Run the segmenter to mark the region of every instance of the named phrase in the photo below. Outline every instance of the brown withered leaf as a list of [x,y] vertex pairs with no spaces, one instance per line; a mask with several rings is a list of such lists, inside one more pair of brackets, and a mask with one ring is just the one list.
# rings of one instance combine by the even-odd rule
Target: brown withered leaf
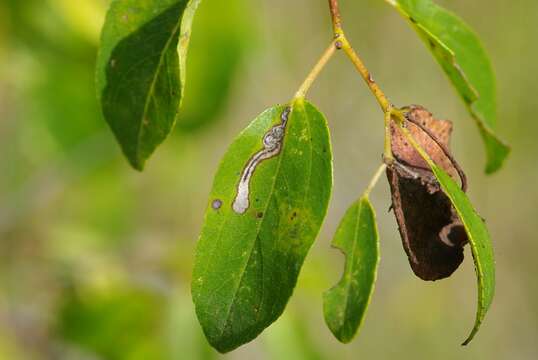
[[[404,248],[408,256],[412,270],[422,280],[437,280],[448,277],[459,267],[463,260],[463,247],[468,241],[466,233],[449,199],[441,190],[428,165],[406,139],[397,125],[392,122],[391,127],[392,151],[396,161],[386,169],[392,195],[392,205],[397,221]],[[450,121],[434,119],[431,113],[422,107],[417,105],[406,108],[406,120],[404,125],[437,165],[455,179],[459,174],[464,190],[466,186],[465,176],[449,152],[449,143],[453,126]]]

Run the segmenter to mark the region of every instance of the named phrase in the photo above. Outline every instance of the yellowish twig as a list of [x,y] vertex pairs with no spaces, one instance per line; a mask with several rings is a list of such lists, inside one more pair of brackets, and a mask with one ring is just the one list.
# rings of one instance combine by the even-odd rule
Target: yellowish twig
[[313,83],[319,75],[322,70],[334,54],[336,50],[335,41],[333,41],[330,45],[325,51],[314,67],[304,81],[295,95],[295,99],[300,98],[304,98]]
[[372,178],[365,192],[364,191],[364,196],[368,197],[373,188],[375,187],[380,178],[384,172],[386,170],[387,166],[386,164],[382,164],[378,169]]

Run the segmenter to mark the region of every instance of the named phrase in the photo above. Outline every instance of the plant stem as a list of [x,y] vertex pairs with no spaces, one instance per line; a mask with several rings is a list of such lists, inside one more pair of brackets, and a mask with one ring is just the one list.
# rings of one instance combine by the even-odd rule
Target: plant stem
[[364,191],[364,196],[368,197],[370,193],[375,186],[385,170],[386,170],[387,166],[386,164],[382,164],[378,169],[372,178],[365,192]]
[[313,83],[319,75],[322,70],[334,54],[336,50],[335,41],[333,41],[330,45],[324,52],[316,64],[306,78],[296,93],[294,98],[296,99],[305,97],[308,91]]
[[391,165],[394,161],[394,157],[392,152],[391,139],[391,127],[392,113],[391,111],[387,111],[384,115],[385,122],[384,123],[385,131],[384,148],[383,159],[385,164]]
[[338,0],[329,0],[329,5],[331,16],[333,26],[333,30],[335,38],[337,38],[343,33],[342,28],[342,22],[339,7]]
[[390,112],[392,110],[392,106],[379,86],[375,81],[359,56],[352,47],[346,37],[342,26],[342,22],[338,0],[328,0],[332,20],[334,37],[336,40],[336,48],[343,49],[346,54],[358,71],[377,100],[384,113]]
[[384,113],[391,112],[392,106],[388,99],[379,86],[375,81],[370,73],[359,56],[352,47],[346,37],[343,35],[338,39],[341,43],[341,47],[344,51],[355,67],[364,80],[379,104]]

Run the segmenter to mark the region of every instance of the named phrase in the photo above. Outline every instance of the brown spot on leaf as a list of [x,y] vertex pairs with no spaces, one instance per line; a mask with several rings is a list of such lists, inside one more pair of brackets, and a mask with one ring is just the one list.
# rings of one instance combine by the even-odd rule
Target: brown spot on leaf
[[[409,146],[401,130],[393,122],[391,126],[392,142],[392,151],[396,161],[386,170],[392,194],[392,206],[398,225],[404,248],[408,256],[412,270],[422,280],[436,280],[448,277],[457,269],[463,260],[463,247],[468,241],[467,235],[449,199],[441,190],[436,178],[427,164],[413,147]],[[448,152],[452,123],[448,121],[434,119],[427,110],[419,106],[407,107],[405,125],[411,134],[437,165],[454,178],[458,175],[459,167]],[[465,185],[464,176],[461,182]],[[426,128],[422,130],[418,124]]]
[[[405,124],[410,133],[423,148],[437,165],[447,172],[453,177],[457,176],[457,170],[450,160],[444,153],[433,139],[415,123],[421,124],[431,132],[446,148],[450,147],[450,139],[452,132],[452,122],[445,120],[441,120],[435,119],[429,111],[420,106],[412,105],[406,109],[406,116],[408,119]],[[428,164],[412,146],[408,146],[408,141],[395,122],[391,123],[392,147],[392,151],[396,159],[408,166],[429,170]]]

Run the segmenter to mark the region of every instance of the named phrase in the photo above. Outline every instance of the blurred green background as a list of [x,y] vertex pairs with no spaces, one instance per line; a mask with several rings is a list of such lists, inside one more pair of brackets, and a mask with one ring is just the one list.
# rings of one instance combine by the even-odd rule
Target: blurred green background
[[470,347],[458,346],[473,325],[476,299],[475,275],[468,247],[464,265],[449,279],[436,283],[424,283],[413,276],[404,254],[392,214],[388,214],[389,196],[384,180],[371,196],[378,213],[382,254],[376,291],[360,335],[348,346],[337,343],[323,323],[321,293],[339,280],[344,258],[328,244],[345,209],[360,194],[379,163],[382,150],[382,116],[369,92],[344,56],[337,56],[326,68],[308,96],[327,115],[332,131],[335,161],[335,186],[327,220],[301,272],[298,286],[283,316],[255,341],[226,356],[219,355],[207,346],[195,317],[189,289],[194,249],[213,175],[222,154],[239,130],[269,105],[288,101],[331,38],[326,0],[204,0],[195,19],[183,115],[171,137],[157,151],[142,174],[130,169],[99,112],[93,81],[98,37],[108,0],[0,0],[0,359],[455,359],[538,359],[538,240],[535,229],[538,212],[537,123],[535,119],[538,43],[538,2],[534,0],[445,0],[438,3],[457,12],[480,33],[498,75],[499,109],[499,133],[513,145],[513,152],[503,171],[489,178],[483,174],[484,154],[478,132],[441,70],[407,24],[383,0],[341,0],[347,34],[395,105],[421,103],[439,117],[455,120],[454,150],[470,177],[470,196],[492,231],[498,272],[497,296],[481,331]]

